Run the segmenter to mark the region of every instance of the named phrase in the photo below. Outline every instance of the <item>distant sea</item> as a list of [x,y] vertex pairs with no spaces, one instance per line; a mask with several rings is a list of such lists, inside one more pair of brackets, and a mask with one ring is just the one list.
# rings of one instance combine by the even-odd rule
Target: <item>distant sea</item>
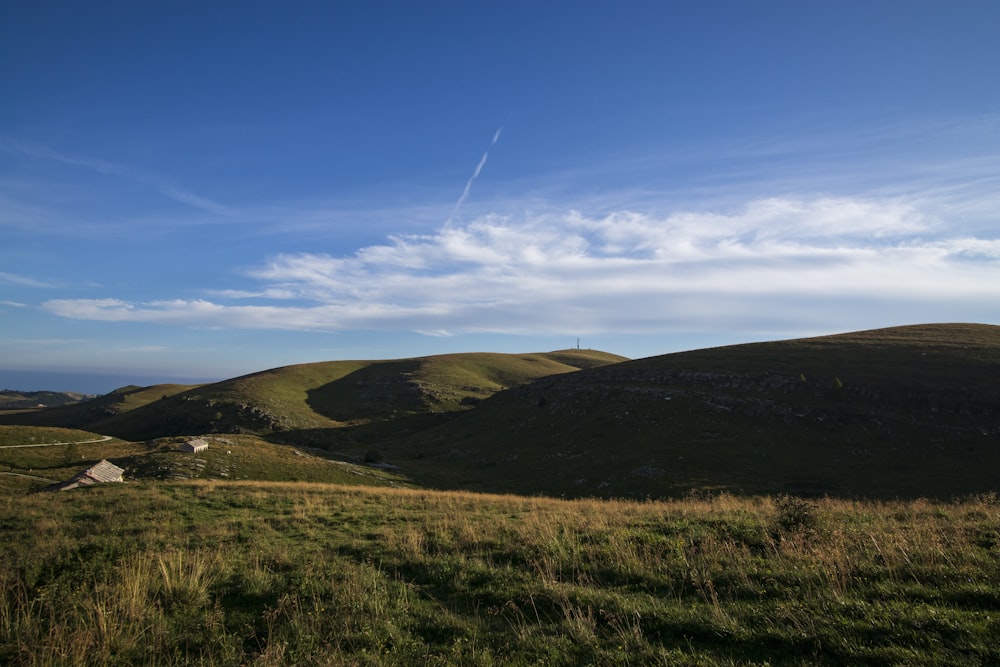
[[0,369],[0,389],[23,391],[42,391],[71,392],[100,395],[128,385],[146,386],[169,383],[176,384],[200,384],[218,381],[225,378],[199,378],[189,377],[185,378],[120,374],[109,374],[66,372],[10,370]]

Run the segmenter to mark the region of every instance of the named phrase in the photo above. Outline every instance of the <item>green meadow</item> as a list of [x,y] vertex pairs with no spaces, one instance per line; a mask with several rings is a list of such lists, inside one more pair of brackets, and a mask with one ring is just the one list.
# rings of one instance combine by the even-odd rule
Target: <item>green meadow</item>
[[[1000,665],[1000,500],[997,496],[1000,326],[928,325],[696,351],[632,361],[585,349],[525,355],[464,354],[380,362],[324,362],[275,369],[211,385],[128,387],[90,401],[1,416],[0,477],[0,664],[21,665],[872,665]],[[105,458],[124,469],[126,482],[55,493],[37,492]],[[209,449],[191,455],[178,449],[193,433],[209,442]]]
[[696,497],[671,501],[566,500],[307,483],[195,481],[132,482],[59,493],[6,495],[0,525],[0,663],[16,665],[200,664],[207,665],[451,665],[543,664],[548,665],[990,665],[1000,660],[1000,503],[991,495],[956,502],[804,500],[787,497]]
[[[105,458],[124,469],[126,480],[165,481],[206,480],[242,480],[338,483],[352,485],[409,486],[408,478],[390,470],[330,458],[322,451],[275,445],[253,435],[204,436],[210,445],[207,450],[194,454],[184,453],[178,448],[187,438],[173,437],[135,443],[116,439],[105,440],[97,434],[71,429],[11,426],[0,425],[0,492],[17,493],[36,491],[50,483],[63,481]],[[42,443],[66,443],[52,446],[34,446]]]

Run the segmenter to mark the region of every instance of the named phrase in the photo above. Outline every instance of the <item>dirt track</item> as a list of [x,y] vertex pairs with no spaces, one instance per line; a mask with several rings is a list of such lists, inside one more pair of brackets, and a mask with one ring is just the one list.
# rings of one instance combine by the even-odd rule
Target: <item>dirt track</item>
[[0,449],[21,448],[58,446],[76,444],[89,444],[108,441],[113,438],[110,436],[103,436],[96,439],[80,441],[44,443],[34,444],[14,445],[0,446]]

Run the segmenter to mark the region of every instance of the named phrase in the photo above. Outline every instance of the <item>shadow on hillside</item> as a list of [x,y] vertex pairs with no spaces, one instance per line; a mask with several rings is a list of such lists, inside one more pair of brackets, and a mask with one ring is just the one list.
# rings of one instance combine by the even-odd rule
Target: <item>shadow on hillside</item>
[[312,410],[329,419],[340,421],[363,419],[384,419],[391,418],[400,413],[405,413],[425,408],[423,391],[410,378],[419,370],[422,362],[417,359],[373,363],[336,380],[307,392],[307,403]]
[[396,452],[400,440],[443,424],[455,417],[455,413],[416,413],[354,426],[331,428],[296,429],[285,431],[275,432],[261,436],[271,443],[319,448],[349,458],[362,459],[368,452],[379,451],[390,456]]

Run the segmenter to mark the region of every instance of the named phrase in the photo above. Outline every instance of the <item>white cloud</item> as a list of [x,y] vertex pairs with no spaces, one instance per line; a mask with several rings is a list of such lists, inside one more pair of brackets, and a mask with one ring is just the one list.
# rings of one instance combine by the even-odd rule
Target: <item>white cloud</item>
[[[135,304],[113,299],[58,299],[43,304],[48,311],[65,317],[110,321],[139,321],[199,327],[323,330],[406,329],[436,335],[481,332],[553,334],[642,333],[677,330],[714,330],[735,326],[847,328],[859,312],[903,322],[948,320],[951,313],[969,313],[982,322],[1000,297],[1000,239],[948,235],[946,226],[907,201],[841,198],[792,199],[770,198],[751,202],[737,212],[680,212],[660,217],[625,210],[593,218],[577,211],[522,217],[484,216],[464,225],[448,224],[432,235],[400,235],[342,258],[318,253],[282,254],[250,273],[263,287],[220,293],[232,301],[178,300]],[[256,301],[247,306],[240,297]]]
[[26,276],[0,271],[0,282],[28,287],[41,288],[48,288],[53,286],[46,282]]

